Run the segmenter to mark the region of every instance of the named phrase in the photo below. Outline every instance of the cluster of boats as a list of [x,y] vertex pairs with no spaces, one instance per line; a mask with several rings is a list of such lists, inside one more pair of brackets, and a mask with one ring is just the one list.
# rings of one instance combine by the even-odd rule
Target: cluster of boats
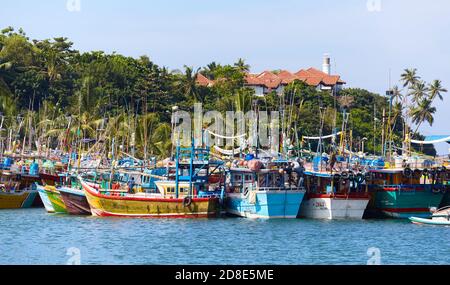
[[449,224],[450,188],[450,171],[446,168],[448,161],[437,161],[407,157],[399,157],[390,163],[380,158],[373,158],[320,155],[308,160],[294,157],[287,159],[268,157],[256,157],[252,154],[227,160],[222,159],[206,148],[177,148],[175,157],[159,162],[153,161],[145,162],[128,156],[117,161],[101,159],[90,156],[79,158],[80,163],[75,167],[71,165],[68,155],[55,156],[51,159],[39,157],[4,157],[1,164],[0,197],[0,209],[43,207],[50,213],[107,217],[170,218],[195,218],[220,217],[224,214],[249,218],[297,218],[330,219],[397,218],[411,219],[415,223]]

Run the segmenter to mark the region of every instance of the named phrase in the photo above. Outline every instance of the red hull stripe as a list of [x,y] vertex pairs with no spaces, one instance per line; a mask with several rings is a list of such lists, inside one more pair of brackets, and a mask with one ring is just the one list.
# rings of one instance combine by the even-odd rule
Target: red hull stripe
[[96,210],[95,212],[97,216],[104,217],[112,217],[133,218],[152,218],[150,219],[159,218],[173,218],[177,219],[198,218],[205,218],[212,217],[217,215],[216,213],[202,214],[194,214],[190,215],[184,214],[164,215],[165,214],[157,215],[135,215],[117,214]]
[[[178,203],[182,203],[184,199],[154,198],[149,198],[141,197],[143,198],[135,197],[129,197],[111,196],[100,194],[95,192],[91,190],[89,186],[86,186],[83,182],[83,188],[92,195],[99,198],[111,200],[131,201],[152,202],[163,202]],[[218,198],[193,198],[192,201],[195,202],[205,202],[217,199],[218,201]]]
[[388,188],[383,188],[380,190],[388,192],[405,191],[426,191],[426,189],[424,188],[400,188],[390,187],[386,187]]

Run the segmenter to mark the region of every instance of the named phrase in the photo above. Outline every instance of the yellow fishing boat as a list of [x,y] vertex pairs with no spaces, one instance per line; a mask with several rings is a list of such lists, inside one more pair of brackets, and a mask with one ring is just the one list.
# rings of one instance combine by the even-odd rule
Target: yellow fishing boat
[[[173,194],[166,195],[163,193],[139,193],[133,194],[127,193],[127,190],[115,189],[100,189],[99,185],[86,182],[80,179],[93,215],[96,216],[122,217],[161,218],[199,218],[214,217],[218,215],[220,211],[219,197],[206,197],[190,196],[181,194],[186,187],[180,186],[180,194],[178,198],[174,198]],[[165,187],[169,191],[175,190],[175,185],[171,187]]]
[[0,178],[0,209],[10,209],[29,208],[35,205],[38,205],[39,199],[37,196],[38,191],[33,189],[31,183],[35,180],[28,176],[23,176],[19,174],[15,174],[7,171],[2,171]]

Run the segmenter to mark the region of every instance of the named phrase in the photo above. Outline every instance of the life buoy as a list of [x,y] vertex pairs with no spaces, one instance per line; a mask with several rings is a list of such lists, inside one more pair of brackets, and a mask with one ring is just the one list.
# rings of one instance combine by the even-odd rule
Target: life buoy
[[341,175],[339,174],[334,174],[333,177],[334,182],[335,181],[339,181],[341,179]]
[[434,194],[437,194],[441,192],[442,191],[438,188],[433,188],[432,191]]
[[365,178],[363,174],[362,173],[358,173],[355,178],[355,181],[358,185],[362,185],[365,180]]
[[349,178],[349,172],[345,171],[344,170],[341,174],[341,178],[345,180]]
[[188,196],[184,198],[183,201],[183,206],[185,207],[189,207],[192,203],[192,198],[189,196]]
[[404,176],[408,178],[412,178],[413,173],[411,169],[408,167],[406,168],[405,168],[403,172]]
[[350,171],[348,177],[349,180],[351,181],[355,181],[356,176],[355,175],[354,173]]

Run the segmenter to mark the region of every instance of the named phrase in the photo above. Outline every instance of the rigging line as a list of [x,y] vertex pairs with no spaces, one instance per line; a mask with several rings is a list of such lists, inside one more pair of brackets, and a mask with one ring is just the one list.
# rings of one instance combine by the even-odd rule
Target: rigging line
[[237,139],[242,138],[246,136],[246,134],[244,134],[236,136],[225,136],[217,134],[216,134],[208,129],[205,130],[207,131],[212,135],[219,138],[226,139]]
[[303,139],[312,140],[326,139],[338,136],[339,135],[343,132],[341,131],[342,132],[338,132],[338,133],[325,136],[317,137],[303,137]]

